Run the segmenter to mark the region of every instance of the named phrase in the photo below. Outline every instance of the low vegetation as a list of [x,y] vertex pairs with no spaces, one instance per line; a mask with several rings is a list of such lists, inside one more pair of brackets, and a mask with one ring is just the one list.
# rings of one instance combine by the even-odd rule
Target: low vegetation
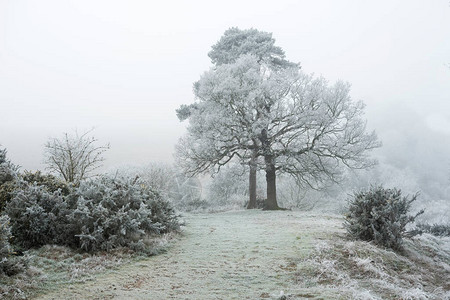
[[412,203],[416,200],[417,194],[410,198],[406,197],[402,197],[400,189],[386,189],[380,186],[378,187],[371,187],[369,191],[356,192],[351,199],[350,198],[348,212],[345,217],[345,226],[349,235],[354,238],[366,241],[372,241],[377,245],[397,250],[402,249],[402,239],[406,231],[406,227],[409,223],[413,223],[417,217],[425,211],[421,210],[416,215],[409,215]]
[[15,275],[21,272],[25,269],[25,262],[22,258],[14,256],[13,246],[10,244],[11,234],[11,230],[9,224],[9,217],[4,215],[5,216],[0,216],[0,278],[3,276],[10,276]]
[[433,225],[422,223],[418,223],[416,227],[417,227],[417,231],[419,231],[419,233],[427,233],[440,237],[450,237],[450,224],[431,224]]
[[11,228],[14,238],[14,243],[24,249],[28,249],[48,244],[63,245],[87,251],[109,250],[125,246],[138,251],[150,251],[144,241],[150,236],[163,234],[179,228],[179,224],[175,212],[168,202],[160,197],[158,193],[140,182],[138,178],[134,179],[119,177],[102,176],[95,179],[83,182],[78,187],[74,187],[68,195],[62,195],[61,188],[51,193],[46,186],[24,182],[7,205],[6,212],[11,220]]
[[[46,245],[39,248],[27,250],[20,258],[22,262],[26,262],[27,267],[22,269],[13,276],[0,276],[0,299],[30,299],[39,294],[59,289],[61,286],[73,283],[85,283],[93,280],[98,274],[113,270],[125,265],[145,259],[148,255],[134,251],[128,248],[117,248],[110,251],[101,251],[90,253],[70,248],[65,246],[51,245]],[[174,236],[173,234],[167,234],[157,237],[153,237],[151,246],[154,252],[163,252],[166,250]]]
[[[13,256],[14,252],[13,247],[10,242],[12,236],[10,224],[10,216],[2,214],[0,217],[0,277],[14,275],[20,272],[24,269],[24,263],[22,259]],[[6,150],[0,149],[0,213],[2,213],[6,204],[11,198],[11,193],[15,187],[14,182],[17,176],[16,172],[17,168],[6,158]]]
[[[35,285],[20,289],[28,295],[38,293],[41,299],[60,299],[70,295],[71,299],[116,298],[141,299],[155,298],[194,299],[326,299],[448,299],[450,287],[446,279],[450,274],[450,238],[436,237],[428,234],[404,239],[402,253],[382,248],[371,242],[350,240],[342,224],[343,218],[337,215],[284,211],[270,212],[254,210],[235,211],[211,214],[186,214],[185,234],[166,254],[150,257],[135,257],[132,251],[121,248],[107,252],[101,251],[94,254],[76,251],[60,246],[46,246],[25,252],[32,266],[27,272],[34,272],[34,282],[17,279],[16,286]],[[161,237],[169,240],[170,235]]]
[[391,250],[381,248],[370,242],[349,240],[343,236],[326,241],[319,242],[310,256],[298,263],[297,282],[313,295],[340,295],[329,298],[362,299],[450,299],[450,285],[448,279],[450,275],[450,238],[439,238],[426,234],[412,239],[405,239],[402,254]]
[[59,190],[61,194],[66,196],[70,194],[71,189],[72,185],[50,174],[45,174],[40,171],[32,172],[28,171],[24,171],[21,177],[22,180],[30,184],[35,184],[44,188],[48,193],[53,193]]
[[12,192],[14,189],[14,183],[17,176],[17,166],[13,165],[7,158],[6,155],[7,153],[5,149],[0,149],[0,213],[3,211],[6,204],[12,197]]
[[117,265],[143,255],[151,255],[159,253],[165,249],[169,237],[180,228],[179,217],[168,200],[138,177],[103,175],[74,184],[65,182],[50,174],[44,174],[39,171],[19,173],[17,168],[6,159],[6,151],[1,149],[0,154],[0,258],[0,297],[18,299],[27,298],[36,287],[46,283],[68,281]]

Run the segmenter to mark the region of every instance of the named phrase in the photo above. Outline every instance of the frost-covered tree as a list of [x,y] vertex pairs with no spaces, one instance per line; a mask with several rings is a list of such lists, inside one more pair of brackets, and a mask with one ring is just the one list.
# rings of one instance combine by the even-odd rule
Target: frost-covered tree
[[[214,45],[208,55],[215,66],[236,63],[239,58],[246,55],[250,55],[256,58],[258,64],[269,70],[275,71],[299,65],[285,59],[285,54],[282,48],[275,46],[275,41],[271,33],[260,31],[253,29],[243,30],[234,27],[227,30],[218,42]],[[249,151],[243,156],[238,155],[241,162],[249,165],[249,200],[247,208],[256,208],[256,180],[258,152],[257,140],[253,140],[250,145],[244,145]],[[231,153],[234,156],[238,150],[232,142],[227,145],[222,144],[222,148],[228,148],[228,151],[214,152],[215,157],[214,160],[211,156],[203,157],[195,157],[197,167],[193,167],[185,168],[188,174],[194,175],[205,171],[214,165],[219,168],[224,164],[223,159]],[[183,105],[177,110],[177,114],[180,120],[184,120],[190,117],[194,110],[198,110],[201,107],[196,103],[189,105]],[[183,153],[182,149],[186,146],[181,142],[178,148]],[[200,81],[195,84],[196,88],[202,82]],[[216,128],[219,132],[222,129]],[[202,114],[207,113],[203,110]],[[185,159],[183,155],[180,156]]]
[[[226,64],[235,63],[242,55],[251,55],[255,57],[263,69],[267,69],[273,72],[291,67],[298,67],[298,64],[286,60],[284,50],[280,47],[275,45],[275,40],[272,36],[272,33],[260,31],[253,29],[242,30],[236,27],[233,27],[226,31],[219,41],[214,45],[208,55],[216,66]],[[254,143],[254,148],[250,155],[249,162],[249,200],[247,208],[257,208],[256,200],[257,196],[257,180],[256,176],[257,172],[258,147],[257,143]]]
[[76,130],[74,134],[64,133],[62,138],[50,138],[45,145],[45,162],[47,165],[47,169],[58,174],[67,182],[78,184],[82,180],[91,176],[93,171],[100,167],[104,159],[103,155],[105,151],[109,149],[109,145],[98,146],[97,144],[98,140],[94,137],[90,136],[91,130],[80,135]]
[[252,55],[256,57],[259,64],[264,65],[274,70],[277,69],[281,69],[293,66],[298,66],[298,64],[286,60],[284,50],[280,47],[275,45],[275,40],[272,36],[272,33],[265,32],[253,29],[242,30],[236,27],[234,27],[227,30],[218,42],[212,46],[212,50],[208,54],[213,64],[217,66],[224,64],[231,64],[236,62],[242,55]]
[[[266,206],[271,209],[277,209],[276,194],[276,172],[286,173],[295,177],[299,183],[315,187],[319,187],[327,181],[339,181],[343,166],[356,169],[369,167],[376,162],[368,157],[368,150],[381,146],[374,132],[366,133],[365,122],[362,118],[364,106],[363,102],[353,102],[349,94],[350,88],[348,83],[338,82],[331,86],[322,78],[314,78],[301,72],[297,72],[286,77],[275,77],[275,81],[269,80],[269,85],[270,96],[265,99],[265,110],[264,125],[259,136],[266,169],[267,189],[267,201]],[[284,82],[285,87],[280,88]]]
[[177,146],[181,164],[186,171],[194,173],[202,172],[214,167],[219,168],[236,158],[244,162],[255,162],[260,156],[263,160],[260,166],[265,170],[266,176],[267,192],[266,209],[279,209],[276,197],[276,173],[286,173],[295,177],[299,183],[317,186],[328,180],[338,181],[342,166],[353,168],[364,168],[375,163],[367,157],[367,151],[379,146],[376,135],[365,133],[365,123],[362,118],[364,106],[362,102],[353,102],[349,95],[349,84],[339,82],[331,86],[322,78],[315,78],[300,71],[300,66],[288,62],[282,67],[277,67],[273,64],[261,63],[267,60],[256,53],[249,52],[239,56],[236,60],[226,60],[207,71],[194,86],[194,91],[197,101],[189,107],[184,106],[178,111],[189,118],[188,133]]

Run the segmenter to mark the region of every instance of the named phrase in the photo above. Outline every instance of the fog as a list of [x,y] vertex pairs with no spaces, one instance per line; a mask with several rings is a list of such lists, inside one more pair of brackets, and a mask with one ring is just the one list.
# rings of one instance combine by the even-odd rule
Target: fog
[[421,185],[448,184],[450,168],[450,3],[446,0],[424,1],[275,1],[231,1],[216,3],[209,1],[169,1],[157,3],[150,1],[12,1],[2,0],[0,6],[0,145],[6,149],[12,162],[28,170],[43,169],[43,145],[48,139],[76,129],[80,131],[95,128],[94,135],[103,143],[110,143],[111,148],[106,154],[105,168],[126,164],[145,164],[151,162],[172,162],[175,143],[185,133],[185,124],[178,121],[174,111],[179,105],[193,102],[192,85],[211,65],[207,54],[226,29],[236,26],[242,29],[251,28],[270,32],[285,51],[287,59],[300,63],[305,72],[324,76],[331,81],[341,79],[352,83],[352,98],[365,101],[368,128],[375,129],[384,146],[374,153],[381,162],[413,175]]

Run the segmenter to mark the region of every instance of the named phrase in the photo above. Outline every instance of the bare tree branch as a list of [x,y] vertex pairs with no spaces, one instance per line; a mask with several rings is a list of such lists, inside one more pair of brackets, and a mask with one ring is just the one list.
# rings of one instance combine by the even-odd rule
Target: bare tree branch
[[80,135],[76,130],[74,134],[63,133],[63,138],[50,138],[45,145],[45,162],[47,165],[47,169],[59,175],[67,182],[77,184],[82,180],[92,176],[94,170],[99,168],[104,160],[103,153],[110,148],[109,144],[101,146],[95,144],[99,141],[95,138],[88,135],[93,131],[89,130]]

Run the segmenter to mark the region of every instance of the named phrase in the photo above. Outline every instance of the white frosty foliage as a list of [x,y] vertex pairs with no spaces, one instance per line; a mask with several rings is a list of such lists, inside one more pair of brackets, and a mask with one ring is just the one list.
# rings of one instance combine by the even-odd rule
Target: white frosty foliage
[[215,66],[202,75],[199,81],[194,84],[194,93],[197,101],[189,106],[183,105],[176,111],[180,120],[189,119],[188,134],[182,138],[177,146],[178,163],[187,174],[193,175],[209,171],[218,172],[220,168],[234,159],[241,163],[250,165],[249,180],[249,208],[255,208],[255,173],[258,167],[266,172],[267,197],[264,204],[264,209],[279,209],[276,194],[276,175],[282,173],[292,174],[300,184],[321,188],[326,182],[339,181],[343,166],[354,168],[364,168],[372,166],[375,162],[367,157],[367,151],[380,146],[374,133],[369,134],[365,133],[365,122],[361,119],[364,106],[361,102],[353,102],[349,95],[349,84],[340,82],[331,86],[322,78],[315,78],[302,72],[299,65],[286,60],[282,49],[274,45],[275,41],[270,33],[260,32],[256,29],[244,30],[230,28],[209,54]]
[[446,279],[450,273],[450,269],[447,263],[450,257],[449,244],[450,239],[444,238],[437,238],[430,235],[423,235],[417,240],[408,242],[404,253],[398,254],[392,251],[381,249],[369,243],[348,241],[335,241],[330,244],[324,242],[316,244],[315,251],[309,258],[304,260],[301,265],[301,275],[310,279],[301,281],[318,286],[322,290],[329,290],[341,295],[345,295],[350,299],[409,299],[413,300],[430,299],[449,299],[450,293],[446,288],[448,284]]
[[92,130],[79,135],[77,131],[73,134],[64,133],[62,138],[51,138],[45,145],[45,162],[47,165],[47,169],[59,175],[67,182],[72,182],[77,184],[86,178],[90,177],[95,170],[99,168],[104,160],[103,154],[109,147],[109,145],[100,146],[96,145],[98,141],[95,137],[89,136]]
[[0,275],[2,275],[8,264],[8,261],[13,251],[9,241],[11,237],[11,231],[9,225],[9,217],[5,215],[1,216],[0,217]]
[[197,177],[187,177],[171,164],[159,163],[148,163],[150,164],[135,166],[124,166],[109,173],[113,176],[116,174],[131,178],[139,178],[139,182],[143,183],[148,187],[160,193],[163,198],[168,200],[179,209],[184,210],[192,203],[200,201],[202,194],[202,185],[200,181]]
[[161,197],[159,193],[155,191],[137,178],[103,176],[96,179],[82,182],[79,187],[73,188],[68,195],[62,195],[59,190],[53,193],[48,192],[44,186],[23,182],[21,188],[7,205],[6,210],[11,219],[11,227],[15,242],[25,248],[37,247],[46,244],[64,245],[89,251],[110,250],[120,247],[128,247],[133,249],[150,253],[154,250],[146,242],[149,236],[164,234],[179,228],[178,218],[169,202]]
[[6,153],[7,153],[6,149],[0,149],[0,185],[8,181],[12,181],[16,176],[16,174],[18,167],[12,164],[6,157]]
[[216,44],[212,46],[212,50],[208,54],[214,64],[217,65],[234,63],[241,55],[251,54],[258,58],[259,62],[269,65],[273,68],[281,68],[289,66],[297,65],[290,62],[285,59],[285,54],[282,48],[274,45],[275,41],[271,33],[259,31],[256,29],[250,29],[244,30],[234,27],[227,30],[222,37]]
[[[342,164],[352,168],[362,168],[375,164],[367,155],[367,150],[380,146],[374,133],[366,134],[362,117],[364,106],[362,102],[353,102],[349,96],[350,84],[339,82],[331,86],[322,78],[315,78],[302,72],[296,67],[282,69],[275,72],[259,64],[257,57],[250,55],[243,55],[234,63],[217,66],[206,72],[196,84],[194,90],[197,101],[190,111],[188,135],[181,140],[177,148],[179,156],[178,163],[189,173],[200,173],[214,166],[221,166],[227,163],[235,156],[246,162],[256,147],[261,155],[272,155],[276,159],[275,163],[278,171],[291,174],[304,183],[318,185],[330,179],[338,181]],[[262,145],[261,133],[267,131],[268,144]]]
[[82,183],[73,196],[77,196],[77,205],[72,214],[73,218],[77,220],[81,231],[76,235],[80,240],[80,247],[87,250],[109,250],[122,246],[134,248],[142,251],[147,250],[145,244],[145,239],[148,235],[165,233],[178,228],[179,224],[173,210],[166,200],[162,199],[160,195],[147,186],[137,178],[117,177],[112,178],[104,176],[96,180]]

